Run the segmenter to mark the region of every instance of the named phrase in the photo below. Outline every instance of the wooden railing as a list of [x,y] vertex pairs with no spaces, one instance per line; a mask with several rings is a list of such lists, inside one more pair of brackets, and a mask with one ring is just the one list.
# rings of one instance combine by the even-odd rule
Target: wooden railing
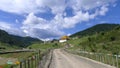
[[32,50],[28,49],[29,50],[18,50],[8,51],[0,52],[0,54],[3,54],[14,53],[27,52],[34,52],[36,50]]
[[65,48],[65,51],[79,55],[87,58],[101,62],[115,67],[118,68],[120,68],[120,55],[114,55],[110,54],[98,53],[89,52],[80,50],[78,51],[79,50],[75,51],[67,50]]
[[40,50],[38,51],[32,56],[26,59],[19,61],[21,62],[17,64],[19,65],[13,65],[9,68],[40,68],[42,58],[45,56],[47,56],[47,55],[50,51],[50,50],[49,48],[46,52],[42,53]]

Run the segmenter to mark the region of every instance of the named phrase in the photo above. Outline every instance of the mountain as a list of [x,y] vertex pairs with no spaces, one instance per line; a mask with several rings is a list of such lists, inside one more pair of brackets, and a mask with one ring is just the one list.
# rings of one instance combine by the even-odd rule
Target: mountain
[[73,37],[78,37],[76,36],[81,37],[86,36],[93,35],[97,33],[109,31],[118,26],[120,25],[118,24],[100,24],[96,25],[85,30],[81,31],[78,32],[70,36]]
[[27,37],[22,37],[9,34],[3,30],[0,30],[0,42],[3,43],[13,46],[16,45],[16,46],[25,47],[33,43],[34,42],[43,42],[40,40],[35,38]]
[[112,28],[114,27],[110,27],[113,29],[107,31],[106,29],[106,32],[103,32],[95,34],[89,36],[85,36],[81,38],[72,39],[67,42],[73,45],[74,45],[74,49],[76,50],[79,49],[83,49],[87,51],[94,52],[103,53],[116,54],[120,54],[120,25],[116,25],[116,27]]
[[79,43],[82,47],[88,50],[91,50],[93,52],[106,52],[114,54],[120,54],[120,45],[119,47],[120,43],[120,35],[119,37],[120,33],[120,26],[117,27],[110,31],[102,33],[96,35],[90,36],[87,38],[86,37],[86,41]]

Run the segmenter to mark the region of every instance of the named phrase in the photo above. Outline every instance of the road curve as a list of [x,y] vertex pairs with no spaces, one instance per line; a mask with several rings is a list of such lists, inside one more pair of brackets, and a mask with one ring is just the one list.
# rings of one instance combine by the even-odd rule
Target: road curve
[[104,64],[91,60],[81,57],[76,55],[70,54],[60,49],[55,49],[53,52],[53,58],[49,68],[116,68],[105,64]]

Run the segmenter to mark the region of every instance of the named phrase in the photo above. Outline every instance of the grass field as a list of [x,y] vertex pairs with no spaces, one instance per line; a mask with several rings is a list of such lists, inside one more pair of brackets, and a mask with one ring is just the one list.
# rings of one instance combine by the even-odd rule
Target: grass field
[[21,48],[13,45],[11,45],[11,46],[7,44],[3,43],[0,42],[0,48],[4,48],[5,49],[0,49],[0,52],[5,51],[9,51],[19,49]]
[[44,51],[48,49],[55,48],[60,48],[60,46],[61,48],[60,43],[34,43],[36,44],[31,44],[33,45],[26,47],[29,48],[39,50]]
[[[7,68],[11,65],[6,65],[6,63],[8,60],[17,61],[21,61],[27,59],[28,59],[28,57],[32,56],[37,52],[22,52],[20,53],[14,53],[4,54],[0,54],[0,59],[1,57],[0,61],[2,61],[4,62],[0,62],[0,65],[5,66],[7,66],[3,68]],[[48,49],[58,48],[62,46],[58,46],[61,44],[55,43],[47,43],[43,44],[45,43],[41,43],[37,42],[39,43],[34,43],[26,48],[28,49],[32,49],[37,50],[35,51],[41,50],[42,53],[46,52]],[[18,48],[13,48],[11,46],[10,49],[5,49],[7,50],[5,51],[14,50]],[[10,47],[7,47],[5,48],[9,48]]]

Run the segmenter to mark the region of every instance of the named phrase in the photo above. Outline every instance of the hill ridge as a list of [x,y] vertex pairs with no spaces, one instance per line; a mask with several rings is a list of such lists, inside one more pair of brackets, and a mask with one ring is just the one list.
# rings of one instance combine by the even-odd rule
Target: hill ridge
[[115,27],[120,26],[120,24],[110,24],[104,23],[106,24],[98,24],[93,26],[81,31],[79,31],[71,35],[70,37],[74,37],[78,36],[82,37],[80,36],[84,37],[82,36],[94,35],[96,33],[104,32],[109,31],[110,31],[115,28]]
[[42,41],[36,38],[28,37],[22,37],[15,35],[10,34],[5,31],[0,29],[0,42],[2,43],[6,43],[12,46],[13,45],[20,46],[21,47],[25,47],[29,45],[33,42],[39,42],[37,41],[41,42],[42,42]]

